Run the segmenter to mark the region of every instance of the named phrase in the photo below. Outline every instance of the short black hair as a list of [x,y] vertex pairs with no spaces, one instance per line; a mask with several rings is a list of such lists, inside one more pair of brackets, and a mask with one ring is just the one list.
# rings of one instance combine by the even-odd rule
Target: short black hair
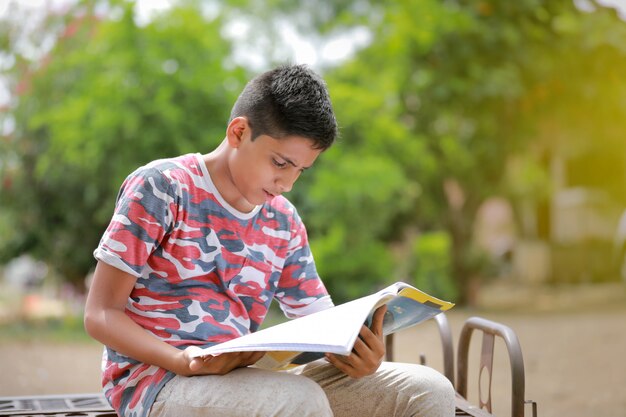
[[263,73],[254,78],[247,84],[235,103],[231,112],[230,120],[242,116],[247,118],[252,131],[252,140],[261,135],[267,135],[277,139],[292,135],[304,137],[314,142],[314,148],[325,150],[331,146],[338,134],[338,128],[326,84],[321,77],[305,65],[284,65]]

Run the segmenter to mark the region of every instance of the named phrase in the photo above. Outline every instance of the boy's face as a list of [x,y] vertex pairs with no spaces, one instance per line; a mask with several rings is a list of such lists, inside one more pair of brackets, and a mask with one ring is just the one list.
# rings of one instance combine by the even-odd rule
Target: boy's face
[[280,139],[276,139],[266,135],[260,135],[252,142],[250,129],[246,129],[237,142],[229,157],[229,169],[232,183],[243,199],[252,205],[260,205],[276,196],[291,190],[295,182],[303,171],[312,166],[322,150],[312,148],[313,142],[309,139],[298,136],[290,136]]

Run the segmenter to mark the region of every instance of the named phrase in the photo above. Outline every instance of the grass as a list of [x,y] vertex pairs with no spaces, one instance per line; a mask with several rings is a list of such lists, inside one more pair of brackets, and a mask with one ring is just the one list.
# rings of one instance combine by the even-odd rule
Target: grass
[[59,343],[74,343],[78,342],[83,343],[96,342],[88,336],[83,327],[83,321],[82,316],[68,316],[60,319],[32,320],[18,320],[0,325],[0,343],[16,342]]
[[[6,323],[0,324],[0,343],[21,342],[54,343],[87,343],[92,342],[96,343],[84,330],[82,316],[68,316],[61,318],[55,318],[36,320],[14,320]],[[277,324],[284,322],[286,319],[281,311],[275,305],[270,310],[261,328],[265,328]]]

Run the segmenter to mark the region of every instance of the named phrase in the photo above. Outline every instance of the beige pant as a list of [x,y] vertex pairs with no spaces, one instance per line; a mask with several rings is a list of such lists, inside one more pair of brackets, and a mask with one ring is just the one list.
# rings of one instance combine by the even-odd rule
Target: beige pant
[[449,381],[436,370],[418,365],[384,362],[374,375],[358,379],[349,378],[325,361],[321,360],[286,372],[274,372],[251,368],[241,368],[222,376],[175,377],[159,393],[150,413],[150,417],[203,417],[216,416],[243,417],[288,416],[301,417],[348,416],[365,417],[372,416],[389,417],[393,416],[454,417],[454,391]]

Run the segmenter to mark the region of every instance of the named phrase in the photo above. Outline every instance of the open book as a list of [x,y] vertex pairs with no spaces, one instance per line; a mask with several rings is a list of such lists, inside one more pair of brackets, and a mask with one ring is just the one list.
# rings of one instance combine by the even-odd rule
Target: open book
[[387,335],[417,324],[453,307],[453,303],[440,300],[405,283],[398,282],[370,295],[334,307],[292,320],[225,342],[203,349],[195,354],[196,357],[238,351],[265,351],[269,352],[254,366],[266,369],[283,369],[304,364],[323,357],[326,352],[344,355],[348,355],[351,351],[363,324],[369,325],[374,312],[379,307],[386,304],[387,308],[383,323],[383,334]]

